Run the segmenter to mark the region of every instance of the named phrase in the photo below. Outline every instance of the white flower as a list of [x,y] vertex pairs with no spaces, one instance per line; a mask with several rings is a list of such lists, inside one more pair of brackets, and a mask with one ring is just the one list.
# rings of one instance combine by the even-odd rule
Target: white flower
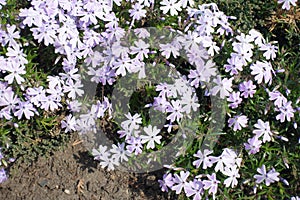
[[163,14],[167,14],[170,11],[171,16],[178,15],[178,11],[181,11],[181,6],[180,2],[178,2],[176,3],[177,0],[163,0],[163,1],[159,3],[162,5],[160,8],[163,12]]
[[155,143],[159,144],[161,143],[160,139],[161,141],[162,136],[157,136],[160,132],[160,131],[156,126],[152,127],[152,125],[147,126],[149,127],[144,127],[144,132],[148,135],[143,135],[139,138],[141,138],[141,143],[144,144],[148,142],[147,146],[145,147],[148,149],[152,148],[151,149],[155,148]]

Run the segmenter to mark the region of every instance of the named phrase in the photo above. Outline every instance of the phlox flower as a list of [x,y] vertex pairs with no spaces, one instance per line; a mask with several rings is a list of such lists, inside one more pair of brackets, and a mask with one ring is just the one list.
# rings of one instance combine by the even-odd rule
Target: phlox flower
[[4,106],[3,107],[2,110],[5,111],[7,111],[7,113],[10,113],[15,111],[17,105],[19,104],[20,100],[14,93],[15,92],[9,91],[4,93],[2,94],[4,95],[0,95],[0,107]]
[[220,96],[220,98],[224,99],[226,97],[230,95],[230,92],[232,92],[232,84],[233,78],[227,79],[228,78],[221,79],[221,76],[216,76],[218,77],[213,80],[213,82],[217,85],[213,87],[211,91],[212,95],[215,95],[215,97],[218,92]]
[[148,58],[148,53],[150,52],[148,48],[151,46],[143,41],[144,40],[139,39],[139,40],[134,42],[135,46],[131,46],[130,48],[131,52],[129,53],[133,54],[137,54],[136,57],[137,58],[142,61],[144,58]]
[[231,102],[229,105],[229,107],[233,108],[237,108],[242,101],[242,98],[240,98],[240,92],[234,92],[232,93],[231,93],[227,99],[227,101]]
[[260,119],[258,119],[257,123],[253,126],[258,129],[253,130],[253,132],[256,136],[256,137],[260,138],[259,137],[263,136],[263,142],[265,143],[267,141],[271,141],[271,138],[273,134],[271,130],[269,122],[265,122]]
[[4,37],[2,36],[3,37],[2,41],[3,45],[9,44],[8,45],[8,46],[12,46],[13,47],[18,45],[16,41],[15,40],[15,39],[19,39],[20,37],[20,33],[17,29],[16,31],[16,26],[14,25],[7,25],[7,31],[5,35],[4,33]]
[[66,101],[68,109],[72,112],[80,112],[82,103],[81,103],[77,100],[71,100],[73,101],[68,100]]
[[97,149],[93,148],[91,154],[92,152],[93,157],[94,155],[94,160],[99,160],[105,158],[103,157],[108,157],[110,156],[110,152],[107,150],[107,146],[99,145],[99,147]]
[[82,96],[84,94],[84,90],[80,89],[84,86],[83,85],[80,80],[74,81],[71,80],[71,81],[66,82],[63,88],[63,92],[66,93],[68,93],[68,97],[72,99],[74,99],[79,96]]
[[293,4],[291,5],[296,6],[296,4],[297,0],[278,0],[279,5],[280,4],[283,3],[282,8],[283,9],[289,10],[290,8],[290,4]]
[[230,75],[237,75],[239,71],[243,71],[243,63],[238,59],[236,58],[238,57],[230,57],[232,58],[228,58],[227,61],[228,64],[224,65],[225,69],[226,72],[230,72]]
[[236,62],[240,62],[244,65],[243,66],[247,65],[247,63],[252,61],[253,51],[252,52],[253,46],[253,45],[249,43],[233,43],[233,50],[236,52],[232,53],[231,52],[231,57],[232,57],[239,60]]
[[162,191],[164,192],[168,192],[168,188],[170,188],[174,185],[174,181],[173,181],[174,179],[171,173],[167,173],[169,174],[164,174],[163,176],[163,180],[158,180],[159,183]]
[[208,60],[204,65],[204,61],[202,64],[196,64],[196,70],[190,70],[190,75],[189,73],[188,77],[191,81],[191,86],[195,86],[197,88],[199,87],[199,83],[205,82],[207,83],[210,81],[211,77],[216,75],[216,68],[215,64],[212,60]]
[[69,132],[76,131],[76,121],[75,117],[70,114],[71,115],[69,115],[64,119],[66,120],[62,120],[61,122],[61,126],[64,130],[65,128],[65,133]]
[[41,103],[40,108],[43,109],[47,111],[49,110],[53,111],[63,106],[60,104],[60,100],[62,99],[58,99],[57,96],[53,95],[48,95],[50,96],[44,96],[41,98],[41,102],[39,103]]
[[132,19],[135,20],[139,20],[144,17],[146,17],[146,10],[142,9],[145,7],[139,3],[136,3],[132,5],[132,9],[129,9],[130,17],[134,18]]
[[178,11],[181,11],[181,3],[176,0],[164,0],[160,2],[161,7],[160,8],[163,12],[163,14],[168,14],[166,13],[170,12],[171,16],[178,15]]
[[169,105],[166,109],[167,112],[170,113],[167,117],[167,120],[171,120],[171,122],[173,122],[177,120],[177,121],[181,121],[180,120],[183,116],[183,114],[182,114],[184,111],[182,107],[181,102],[180,100],[173,100],[171,101],[171,105]]
[[232,186],[230,187],[234,188],[238,183],[237,178],[239,178],[240,177],[239,170],[235,164],[234,166],[230,167],[225,167],[224,171],[223,172],[224,175],[228,176],[228,178],[224,180],[224,183],[226,187]]
[[237,157],[237,154],[232,149],[226,148],[225,148],[220,156],[216,157],[215,156],[211,156],[210,159],[212,163],[217,163],[214,169],[216,173],[217,172],[220,171],[223,173],[224,171],[224,167],[231,167],[236,166],[234,165],[240,166],[242,159]]
[[33,106],[33,104],[28,101],[22,102],[21,100],[19,103],[18,101],[18,106],[16,106],[16,111],[14,113],[15,116],[19,118],[17,119],[21,119],[23,115],[24,115],[26,119],[29,119],[34,116],[35,113],[38,114],[36,110]]
[[176,194],[180,194],[183,188],[185,189],[188,185],[187,178],[189,177],[190,173],[189,171],[183,172],[185,171],[180,171],[180,172],[179,176],[178,174],[174,174],[174,178],[173,179],[174,185],[170,188],[174,191],[176,191]]
[[274,183],[275,181],[279,181],[279,173],[274,170],[276,169],[272,168],[268,173],[266,170],[265,164],[264,166],[263,164],[261,168],[257,168],[257,171],[259,174],[254,175],[255,180],[256,178],[256,183],[258,183],[258,184],[264,181],[265,181],[266,186],[268,186],[271,184],[269,183]]
[[203,193],[204,195],[204,187],[203,189],[204,185],[203,182],[199,179],[195,179],[192,181],[188,182],[187,186],[185,188],[185,193],[187,197],[195,196],[193,198],[193,200],[201,200],[202,198]]
[[100,161],[101,168],[103,168],[107,167],[107,169],[108,171],[116,169],[115,168],[115,166],[119,166],[119,163],[117,159],[113,157],[103,157]]
[[138,129],[140,125],[138,124],[142,124],[142,119],[140,114],[136,113],[133,115],[130,114],[132,113],[126,113],[128,114],[124,114],[127,119],[128,120],[126,120],[121,123],[121,126],[124,128],[125,127],[131,130]]
[[[6,0],[0,0],[0,9],[2,9],[2,6],[5,5],[6,5]],[[0,182],[1,182],[1,181],[0,180]]]
[[230,118],[228,121],[229,127],[232,127],[233,125],[233,129],[234,131],[241,130],[242,130],[242,127],[246,127],[248,122],[248,120],[247,116],[243,115],[238,115],[233,118]]
[[251,99],[256,91],[255,88],[256,90],[256,85],[253,84],[252,80],[248,80],[250,81],[245,81],[239,84],[239,90],[241,93],[242,91],[241,96],[245,98],[251,97]]
[[183,110],[188,114],[190,114],[192,110],[195,111],[197,111],[197,108],[201,107],[200,106],[199,102],[198,104],[198,99],[196,93],[192,94],[192,92],[188,93],[188,91],[181,99],[181,103],[183,106]]
[[125,149],[125,143],[123,142],[122,144],[118,143],[117,145],[113,144],[111,149],[110,150],[111,154],[112,152],[112,159],[113,157],[116,161],[120,162],[118,161],[122,162],[124,159],[124,161],[128,161],[128,160],[127,156],[128,157],[131,155],[128,150]]
[[257,154],[255,153],[259,152],[262,142],[263,141],[259,140],[257,136],[253,136],[255,137],[248,139],[248,143],[244,143],[245,149],[250,152],[247,153],[252,154]]
[[278,47],[274,45],[270,44],[272,43],[266,43],[268,44],[263,44],[260,46],[260,50],[263,51],[265,51],[263,55],[267,60],[271,60],[270,59],[274,60],[276,58],[276,54],[278,50]]
[[194,161],[193,160],[193,165],[197,168],[199,168],[202,163],[203,163],[202,169],[207,169],[207,167],[211,167],[213,163],[211,159],[213,157],[209,156],[209,155],[214,152],[207,149],[204,149],[203,154],[201,150],[198,150],[196,154],[192,155],[195,157],[200,158],[198,159]]
[[179,52],[180,48],[179,47],[172,44],[173,43],[170,43],[166,44],[159,44],[161,53],[164,57],[165,56],[166,59],[170,58],[171,54],[172,52],[172,54],[175,59],[178,55],[179,57]]
[[204,180],[203,182],[205,191],[206,190],[210,189],[208,190],[209,194],[211,194],[215,195],[217,193],[218,185],[220,182],[220,181],[216,179],[216,174],[214,173],[210,175],[208,173],[207,178],[210,180]]
[[286,102],[287,102],[286,96],[285,98],[279,91],[276,90],[272,92],[267,93],[269,94],[269,100],[270,100],[274,101],[274,105],[278,107],[282,107],[283,103]]
[[132,137],[134,136],[130,137],[130,139],[125,142],[129,145],[126,146],[126,149],[132,154],[133,152],[136,156],[137,155],[142,153],[142,149],[143,147],[141,142],[141,138],[139,137]]
[[26,91],[26,93],[28,100],[36,106],[40,106],[41,105],[41,101],[46,97],[46,92],[44,88],[42,87],[44,86],[40,86],[40,87],[31,88],[27,88]]
[[251,73],[253,75],[255,75],[255,79],[259,85],[261,82],[262,84],[263,78],[265,83],[270,85],[272,82],[272,74],[276,75],[275,74],[275,73],[270,62],[262,61],[264,62],[258,61],[257,62],[251,65],[250,68],[252,70]]
[[8,62],[6,70],[8,73],[9,74],[5,76],[4,79],[6,81],[10,84],[12,84],[14,80],[20,85],[21,83],[25,81],[25,79],[20,75],[22,75],[26,74],[25,67],[26,66],[20,66],[16,63],[12,61],[13,62]]
[[146,149],[154,149],[155,147],[155,143],[160,144],[161,142],[162,136],[158,135],[160,132],[160,131],[156,126],[152,127],[152,125],[148,125],[150,126],[144,127],[144,132],[148,135],[142,135],[140,136],[142,144],[147,143]]
[[249,32],[250,37],[253,38],[255,44],[259,46],[263,46],[261,45],[265,43],[265,40],[262,34],[258,31],[254,29],[251,29]]
[[278,108],[276,108],[276,111],[280,111],[280,115],[279,113],[276,117],[277,120],[280,120],[281,123],[285,121],[285,120],[290,121],[292,120],[290,119],[294,117],[294,112],[295,112],[291,104],[293,103],[290,101],[284,100],[282,106]]
[[6,172],[4,168],[1,168],[0,171],[0,183],[2,183],[8,179]]

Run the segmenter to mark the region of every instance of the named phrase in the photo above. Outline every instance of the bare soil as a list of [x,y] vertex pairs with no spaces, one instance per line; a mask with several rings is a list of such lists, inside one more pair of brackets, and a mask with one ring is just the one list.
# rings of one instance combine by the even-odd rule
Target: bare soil
[[87,151],[81,143],[75,144],[80,140],[78,136],[74,134],[69,143],[62,149],[56,152],[51,157],[40,156],[35,163],[15,163],[10,169],[10,179],[0,185],[0,200],[20,200],[24,199],[41,200],[93,200],[121,200],[125,199],[144,200],[161,200],[167,199],[174,200],[178,198],[174,195],[161,192],[158,181],[163,176],[163,171],[159,171],[146,174],[142,174],[126,173],[118,171],[108,171],[100,167],[98,163],[89,156]]

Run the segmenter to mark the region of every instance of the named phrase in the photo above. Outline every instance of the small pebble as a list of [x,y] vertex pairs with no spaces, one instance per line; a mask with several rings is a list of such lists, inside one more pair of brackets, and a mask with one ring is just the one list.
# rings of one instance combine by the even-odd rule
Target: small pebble
[[70,190],[66,189],[63,191],[67,194],[70,194]]

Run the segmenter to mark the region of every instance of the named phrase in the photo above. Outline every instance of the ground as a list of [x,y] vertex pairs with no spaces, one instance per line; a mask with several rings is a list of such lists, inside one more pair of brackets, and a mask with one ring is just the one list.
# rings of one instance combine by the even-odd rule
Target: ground
[[176,196],[161,192],[157,180],[162,178],[163,171],[159,171],[146,174],[140,174],[126,173],[118,171],[108,171],[101,168],[93,158],[89,156],[86,149],[81,143],[76,142],[81,140],[74,134],[66,147],[56,152],[50,157],[40,156],[35,163],[15,163],[10,170],[11,176],[7,181],[0,185],[0,199],[12,200],[16,199],[51,200],[74,200],[81,199],[94,200],[98,199],[109,200],[121,200],[125,199],[144,200],[153,199],[157,200],[164,199],[177,199]]

